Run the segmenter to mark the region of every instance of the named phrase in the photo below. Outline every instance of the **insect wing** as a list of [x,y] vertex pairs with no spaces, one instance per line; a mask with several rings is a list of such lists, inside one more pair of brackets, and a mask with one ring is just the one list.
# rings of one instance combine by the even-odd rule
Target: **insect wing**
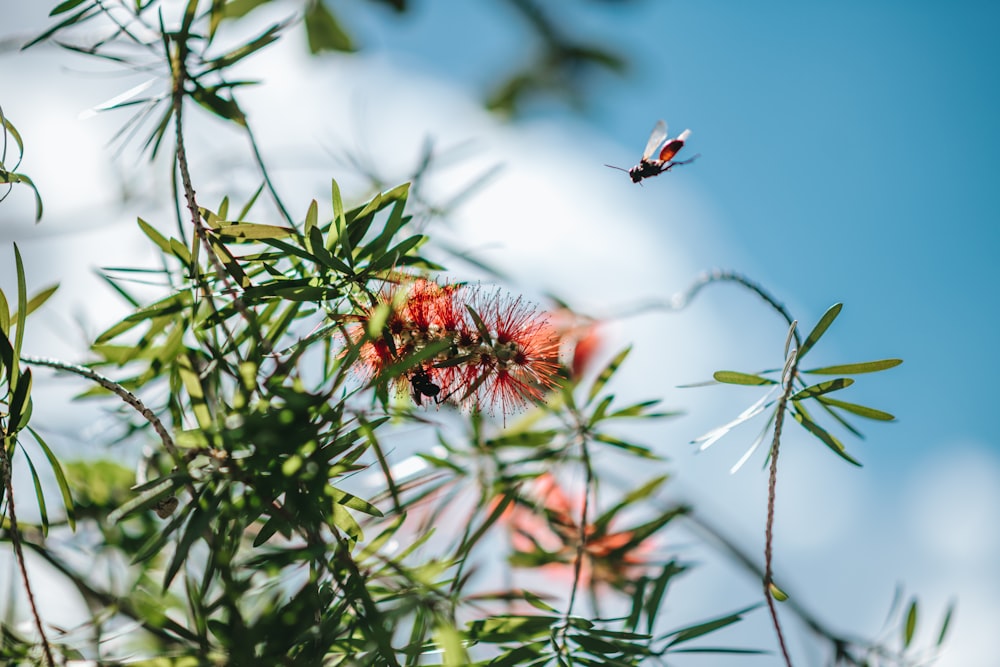
[[667,125],[663,120],[659,120],[654,127],[649,138],[642,157],[643,160],[648,160],[656,151],[667,137]]
[[669,140],[665,143],[659,153],[658,160],[666,162],[672,159],[679,151],[683,146],[687,138],[690,134],[690,130],[687,129],[676,138]]

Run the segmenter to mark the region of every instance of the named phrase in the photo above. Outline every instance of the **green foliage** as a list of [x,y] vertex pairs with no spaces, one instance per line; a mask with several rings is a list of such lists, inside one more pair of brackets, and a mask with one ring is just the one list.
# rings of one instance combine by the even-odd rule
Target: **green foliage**
[[[445,266],[429,258],[435,235],[415,226],[412,206],[422,171],[411,181],[352,200],[331,180],[329,219],[321,218],[318,201],[298,202],[301,218],[290,215],[268,174],[237,92],[251,83],[231,73],[302,22],[311,52],[351,52],[360,46],[336,4],[308,0],[297,13],[236,44],[222,44],[227,26],[270,0],[187,0],[169,17],[158,0],[121,3],[113,12],[98,0],[66,0],[51,9],[55,24],[27,45],[49,40],[89,57],[130,64],[115,48],[125,45],[149,57],[170,85],[142,84],[94,109],[141,108],[122,128],[150,127],[143,141],[151,156],[171,145],[177,233],[165,232],[163,221],[138,219],[138,227],[162,258],[160,270],[109,269],[103,279],[134,311],[95,337],[87,366],[22,357],[26,318],[54,293],[50,286],[31,297],[16,245],[17,298],[0,294],[0,505],[7,503],[3,539],[40,557],[77,592],[94,615],[81,631],[39,640],[22,637],[3,624],[0,656],[13,664],[100,657],[102,664],[184,667],[199,665],[661,665],[683,653],[743,656],[760,650],[729,647],[717,636],[760,605],[665,628],[662,609],[684,609],[671,590],[694,567],[669,550],[663,534],[693,514],[688,504],[664,501],[671,478],[661,457],[624,426],[675,416],[655,400],[621,401],[613,391],[632,348],[622,349],[596,371],[558,364],[556,348],[574,341],[513,300],[459,301],[466,284],[439,281]],[[702,440],[704,446],[775,404],[842,457],[855,463],[838,440],[806,410],[819,409],[855,434],[845,415],[891,422],[891,414],[830,397],[854,383],[853,376],[892,368],[894,359],[798,370],[798,362],[817,344],[841,310],[830,309],[779,371],[715,373],[719,383],[764,387],[771,392],[742,415]],[[61,462],[31,426],[33,370],[38,365],[73,373],[94,383],[84,396],[120,399],[125,433],[115,445],[139,460],[135,470],[117,460]],[[543,44],[539,62],[501,83],[490,104],[514,112],[537,92],[557,91],[574,102],[591,70],[624,71],[624,60],[608,49],[578,41],[540,2],[509,0]],[[207,113],[249,138],[262,184],[247,201],[205,205],[188,173],[183,114]],[[11,465],[22,461],[30,477],[40,525],[15,525]],[[898,656],[912,654],[919,614],[914,598],[902,620]],[[158,279],[164,291],[149,300],[134,295],[130,283],[137,276]],[[52,535],[94,546],[85,568]],[[640,472],[619,489],[606,474],[613,462]],[[0,160],[0,185],[33,183]],[[81,47],[70,39],[111,25],[111,36]],[[58,512],[43,481],[42,457],[64,506]],[[467,325],[452,337],[440,334],[448,317]],[[23,153],[21,136],[1,113],[4,131]],[[434,444],[412,448],[405,438],[416,431]],[[400,13],[410,8],[404,0],[380,0]],[[855,644],[827,634],[837,652]],[[137,629],[111,643],[122,622]],[[533,591],[518,583],[526,570],[533,574]],[[949,609],[937,635],[941,644],[951,621]],[[568,310],[590,333],[594,322]],[[256,205],[266,189],[274,209]],[[785,597],[765,574],[772,598]],[[481,409],[493,397],[500,415]],[[807,383],[807,374],[837,377]]]
[[[807,370],[799,370],[798,362],[814,348],[841,312],[842,304],[836,304],[829,308],[798,348],[788,351],[783,369],[765,371],[755,374],[733,371],[718,371],[713,375],[716,382],[727,384],[770,387],[769,393],[734,420],[696,439],[703,450],[737,426],[762,413],[771,406],[782,406],[788,409],[795,421],[844,460],[854,465],[862,465],[847,452],[844,444],[812,416],[807,405],[815,405],[853,435],[863,437],[860,431],[846,418],[845,413],[878,421],[892,421],[896,417],[881,410],[833,398],[829,394],[843,390],[855,383],[854,379],[846,376],[873,373],[894,368],[903,362],[899,359],[887,359],[874,361],[833,365]],[[740,462],[734,467],[739,467],[757,447],[775,422],[775,414],[772,412],[763,431]],[[805,376],[810,374],[845,376],[809,385]],[[776,393],[784,390],[787,401],[779,401]],[[794,322],[791,331],[796,334]]]

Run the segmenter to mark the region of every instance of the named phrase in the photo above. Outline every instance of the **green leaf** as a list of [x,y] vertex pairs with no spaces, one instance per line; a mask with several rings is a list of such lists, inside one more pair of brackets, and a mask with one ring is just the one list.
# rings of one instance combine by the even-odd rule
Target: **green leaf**
[[324,51],[354,52],[356,48],[351,39],[321,0],[311,3],[305,14],[304,19],[310,52],[314,54]]
[[36,496],[42,529],[42,536],[47,536],[49,523],[46,503],[40,480],[33,462],[26,452],[24,452],[31,476]]
[[850,463],[860,467],[861,463],[846,453],[846,448],[838,439],[814,422],[808,414],[800,404],[794,402],[793,416],[800,424],[818,438],[839,456]]
[[845,388],[853,384],[855,380],[848,378],[838,378],[833,380],[816,384],[805,388],[790,397],[791,401],[799,401],[818,396]]
[[32,377],[30,369],[27,369],[16,377],[8,408],[8,422],[4,430],[5,435],[12,435],[18,432],[22,426],[27,423],[26,417],[30,412],[30,392],[32,384]]
[[685,572],[688,568],[684,565],[678,564],[676,560],[672,560],[665,564],[659,575],[653,582],[652,588],[643,605],[643,609],[646,615],[647,632],[652,632],[661,603],[669,584],[673,578]]
[[903,649],[908,648],[912,642],[915,633],[918,617],[918,602],[914,598],[909,607],[906,616],[903,631]]
[[588,394],[587,404],[589,404],[603,389],[616,372],[633,349],[630,345],[619,352],[600,373],[595,380]]
[[865,406],[838,400],[826,396],[822,396],[817,399],[822,403],[826,405],[838,408],[865,418],[881,421],[893,421],[896,417],[889,413]]
[[943,619],[940,630],[937,637],[936,643],[937,647],[942,645],[947,635],[955,609],[955,602],[950,602]]
[[775,380],[756,375],[733,371],[724,371],[716,371],[713,376],[716,381],[721,383],[753,386],[778,384]]
[[29,315],[43,305],[58,289],[58,284],[43,289],[30,298],[27,305],[26,315]]
[[197,81],[193,81],[193,88],[191,96],[198,104],[220,117],[234,122],[242,126],[246,126],[246,117],[233,97],[225,98],[217,94],[220,88],[216,86],[207,88],[200,85]]
[[383,513],[376,507],[370,503],[352,494],[332,486],[327,486],[325,492],[329,496],[337,503],[375,517],[382,517]]
[[11,323],[10,319],[11,315],[10,307],[6,297],[1,288],[0,290],[0,333],[4,333],[9,332]]
[[248,56],[274,42],[279,38],[279,33],[288,24],[281,23],[270,26],[263,34],[219,57],[206,61],[206,67],[205,72],[220,70],[231,66]]
[[30,177],[24,174],[5,171],[2,168],[2,164],[0,164],[0,184],[23,184],[28,186],[32,191],[35,198],[36,206],[35,223],[39,222],[43,214],[43,205],[40,193]]
[[[312,233],[312,230],[318,227],[318,203],[314,198],[310,203],[305,217],[303,231],[306,238],[310,237]],[[322,235],[318,238],[322,239]]]
[[74,505],[70,489],[62,466],[49,447],[39,434],[29,427],[28,430],[39,445],[48,461],[51,469],[56,479],[62,498],[66,512],[67,522],[72,530],[76,528]]
[[88,0],[65,0],[51,10],[48,16],[52,17],[66,12],[78,6]]
[[221,237],[245,240],[277,239],[295,235],[295,230],[281,226],[240,222],[222,222],[212,231]]
[[21,50],[25,50],[36,44],[41,42],[47,39],[57,32],[82,20],[103,10],[93,3],[55,25],[50,28],[21,47]]
[[625,441],[607,434],[599,433],[594,436],[594,440],[622,449],[642,458],[654,460],[660,460],[660,457],[652,452],[649,448],[631,443]]
[[797,356],[801,359],[808,353],[829,327],[839,314],[843,306],[843,303],[837,303],[829,308],[806,338],[799,351]]
[[902,363],[903,359],[885,359],[874,361],[830,366],[801,371],[804,373],[834,375],[851,375],[875,372],[895,367]]
[[742,620],[743,615],[760,605],[752,605],[734,613],[673,631],[666,635],[668,637],[674,637],[666,645],[668,649],[675,646],[713,632]]
[[200,539],[205,539],[205,535],[208,534],[212,516],[211,508],[216,504],[217,499],[205,506],[200,503],[191,503],[194,507],[192,511],[183,534],[175,547],[173,556],[165,572],[162,589],[166,591],[187,558],[194,543]]

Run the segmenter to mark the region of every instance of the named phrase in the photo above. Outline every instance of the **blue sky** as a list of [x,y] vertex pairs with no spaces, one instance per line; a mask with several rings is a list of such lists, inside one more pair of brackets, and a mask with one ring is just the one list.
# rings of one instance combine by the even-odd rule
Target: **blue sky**
[[[684,177],[710,199],[728,253],[721,257],[711,240],[695,241],[696,259],[706,266],[728,263],[756,277],[813,319],[834,301],[844,301],[854,334],[845,333],[837,340],[848,357],[901,356],[907,364],[877,382],[902,419],[885,437],[904,442],[909,453],[927,450],[959,435],[1000,451],[993,427],[996,395],[988,379],[999,370],[994,255],[1000,247],[1000,206],[995,195],[1000,127],[995,121],[1000,44],[993,33],[1000,9],[984,2],[708,2],[620,2],[578,17],[582,31],[630,53],[636,68],[627,80],[600,78],[585,119],[620,144],[633,147],[636,160],[654,120],[664,116],[674,130],[693,128],[689,149],[704,156]],[[500,69],[489,46],[506,41],[448,3],[430,3],[419,19],[370,37],[397,57],[413,58],[439,76],[482,90],[481,69]],[[655,180],[633,197],[657,198]],[[560,111],[546,104],[535,116],[558,117]],[[431,30],[449,38],[430,38]]]
[[[960,601],[954,649],[941,665],[990,666],[997,651],[990,628],[1000,621],[1000,528],[1000,438],[996,435],[997,305],[994,255],[1000,247],[1000,209],[995,198],[1000,132],[996,123],[999,7],[987,2],[666,2],[596,3],[568,20],[581,31],[632,54],[634,69],[629,78],[597,77],[587,110],[576,116],[557,104],[539,104],[514,128],[500,127],[475,108],[489,78],[514,66],[505,49],[524,50],[524,38],[501,5],[425,0],[406,18],[352,4],[344,15],[368,47],[357,60],[325,62],[336,85],[313,71],[296,83],[303,103],[259,109],[260,134],[272,148],[283,140],[263,128],[292,113],[312,115],[277,131],[295,136],[284,146],[321,161],[351,131],[332,129],[351,112],[334,110],[347,85],[362,90],[371,112],[367,130],[373,156],[408,155],[429,128],[450,143],[483,133],[486,163],[502,159],[516,188],[487,191],[465,214],[472,221],[525,202],[499,226],[466,232],[472,247],[512,247],[523,282],[572,285],[591,308],[641,295],[668,296],[703,267],[737,268],[767,286],[809,327],[832,302],[844,301],[845,310],[825,341],[824,364],[902,356],[903,367],[863,378],[845,399],[871,403],[900,417],[895,425],[865,425],[868,441],[847,443],[866,468],[851,470],[819,447],[788,450],[778,528],[788,576],[831,619],[860,630],[875,630],[898,579],[929,602],[932,617],[953,593]],[[756,396],[671,389],[726,365],[749,371],[771,365],[783,339],[782,325],[750,297],[721,286],[670,322],[643,320],[622,331],[623,338],[666,339],[678,359],[661,360],[668,405],[712,414],[669,427],[682,442],[733,415]],[[72,76],[53,86],[38,86],[59,73],[43,51],[23,57],[6,54],[0,82],[1,101],[29,144],[24,170],[57,187],[101,192],[103,142],[122,118],[78,124],[77,113],[137,83]],[[94,265],[128,264],[144,246],[134,233],[134,215],[154,216],[141,200],[109,222],[79,219],[80,201],[46,201],[54,215],[35,230],[2,216],[4,238],[18,237],[38,284],[76,270],[81,285]],[[752,466],[732,478],[725,473],[756,431],[752,428],[698,457],[672,452],[681,484],[752,546],[762,531],[757,501],[764,479]],[[602,164],[634,165],[657,118],[693,132],[686,151],[703,155],[696,163],[638,185]],[[329,189],[330,169],[309,180],[298,174],[287,187],[302,187],[306,201]],[[295,86],[285,51],[278,50],[277,85]],[[704,364],[687,358],[683,341],[703,343]],[[88,293],[90,318],[110,317],[93,292]],[[69,322],[40,313],[40,321],[64,332]],[[62,262],[43,263],[59,242],[66,245]],[[81,230],[89,230],[94,255],[80,251]],[[226,138],[203,130],[198,146]],[[0,267],[5,290],[11,279],[4,260]],[[545,275],[554,247],[562,256]],[[268,52],[249,65],[268,67]]]

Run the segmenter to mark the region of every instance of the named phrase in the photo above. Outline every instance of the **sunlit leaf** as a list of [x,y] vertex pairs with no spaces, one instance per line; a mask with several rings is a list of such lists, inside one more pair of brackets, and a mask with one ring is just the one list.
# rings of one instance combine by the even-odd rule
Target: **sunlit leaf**
[[778,384],[775,380],[756,375],[733,371],[726,371],[724,370],[713,373],[713,377],[717,382],[729,384],[745,385],[754,386]]
[[844,446],[838,439],[814,422],[801,405],[795,404],[792,414],[796,420],[805,428],[818,438],[832,450],[845,460],[852,464],[860,467],[861,463],[849,455],[848,455]]
[[915,634],[918,617],[918,603],[915,598],[909,606],[906,615],[903,630],[903,635],[902,639],[903,647],[906,648],[910,646]]
[[947,636],[955,609],[955,602],[950,602],[942,621],[940,629],[937,636],[936,643],[937,646],[941,646],[944,642]]
[[799,401],[825,394],[845,388],[853,384],[855,380],[848,378],[839,378],[820,383],[807,387],[792,395],[789,400],[795,401]]
[[754,609],[760,605],[753,605],[736,612],[707,621],[682,628],[668,633],[665,637],[673,637],[667,644],[668,649],[728,626],[740,621],[746,613]]
[[801,371],[804,373],[834,375],[851,375],[875,372],[895,367],[902,363],[903,359],[885,359],[873,361],[830,366]]
[[827,396],[822,396],[818,400],[824,404],[842,409],[853,414],[870,419],[881,421],[891,421],[895,419],[895,416],[889,413],[872,408],[831,398]]
[[619,352],[605,367],[596,378],[588,393],[587,403],[589,404],[603,389],[624,362],[627,357],[630,353],[632,348],[629,346]]
[[823,335],[839,314],[844,304],[838,303],[829,308],[806,338],[801,347],[797,355],[801,359],[807,354]]
[[305,14],[304,19],[310,52],[314,54],[327,51],[353,52],[356,48],[349,36],[323,2],[311,2]]

